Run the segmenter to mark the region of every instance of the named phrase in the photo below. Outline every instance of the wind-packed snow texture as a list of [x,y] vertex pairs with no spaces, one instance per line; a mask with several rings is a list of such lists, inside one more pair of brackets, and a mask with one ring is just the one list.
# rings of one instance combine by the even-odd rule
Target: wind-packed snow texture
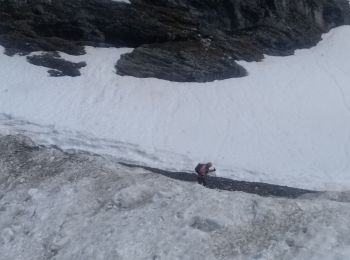
[[[119,56],[131,49],[99,48],[86,47],[87,55],[75,57],[63,54],[63,58],[73,61],[87,61],[87,66],[81,70],[82,77],[49,78],[44,67],[36,67],[26,62],[23,56],[10,57],[0,54],[0,112],[9,116],[1,116],[10,129],[11,117],[44,125],[54,133],[70,132],[74,136],[83,135],[91,137],[91,143],[77,142],[62,142],[86,150],[106,139],[137,148],[139,160],[152,166],[191,169],[199,161],[214,161],[220,175],[242,180],[261,181],[313,189],[349,189],[350,185],[350,61],[350,26],[344,26],[327,33],[315,48],[297,51],[295,55],[287,57],[266,57],[263,62],[241,63],[249,71],[249,76],[203,84],[195,83],[177,83],[154,79],[141,79],[130,77],[122,77],[115,74],[114,65]],[[125,156],[125,150],[115,150],[107,148],[106,152],[119,156]],[[54,138],[48,136],[49,142],[55,143]],[[13,125],[17,129],[25,126]]]
[[306,260],[346,260],[350,254],[350,193],[335,193],[328,195],[298,199],[265,198],[240,192],[229,192],[206,189],[199,185],[177,181],[139,169],[129,169],[117,164],[114,159],[81,152],[65,151],[55,148],[39,147],[26,137],[0,136],[0,215],[0,260],[34,260],[55,259],[66,260],[77,259],[92,260],[145,259],[231,260],[272,259],[287,260],[291,259]]

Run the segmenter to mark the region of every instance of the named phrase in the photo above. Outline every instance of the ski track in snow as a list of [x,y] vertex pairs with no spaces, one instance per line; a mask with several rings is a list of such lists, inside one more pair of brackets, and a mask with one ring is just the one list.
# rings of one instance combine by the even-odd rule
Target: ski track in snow
[[114,64],[122,53],[131,49],[109,49],[86,47],[87,54],[82,56],[60,55],[66,59],[76,62],[86,61],[88,66],[81,70],[83,76],[75,78],[51,78],[47,76],[47,68],[33,66],[25,61],[25,57],[16,56],[10,58],[0,53],[0,83],[0,127],[3,132],[24,132],[36,140],[45,144],[54,144],[68,148],[87,150],[115,155],[119,159],[132,161],[158,168],[182,170],[191,170],[198,161],[213,161],[219,170],[219,175],[240,180],[259,181],[311,189],[329,189],[342,190],[350,188],[350,91],[349,87],[350,53],[350,27],[345,26],[331,30],[315,48],[297,51],[293,57],[266,57],[263,62],[255,63],[240,62],[249,72],[249,77],[206,83],[177,83],[154,79],[139,79],[131,77],[122,77],[115,74]]

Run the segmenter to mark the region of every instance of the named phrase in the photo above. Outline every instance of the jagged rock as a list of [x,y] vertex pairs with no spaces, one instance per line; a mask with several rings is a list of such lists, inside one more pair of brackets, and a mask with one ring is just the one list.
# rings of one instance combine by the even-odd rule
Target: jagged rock
[[231,0],[131,0],[131,4],[106,0],[78,0],[74,1],[62,0],[49,1],[41,0],[0,0],[0,44],[4,46],[7,54],[12,55],[16,53],[25,54],[35,51],[62,51],[70,54],[79,55],[84,53],[83,45],[101,46],[132,47],[136,48],[133,53],[125,54],[117,64],[117,74],[141,77],[153,77],[176,81],[195,81],[199,82],[243,76],[247,73],[234,60],[259,61],[264,54],[275,55],[290,55],[298,48],[306,48],[314,45],[320,40],[321,34],[336,26],[350,23],[350,8],[347,0]]
[[154,77],[181,82],[201,82],[212,81],[218,79],[222,79],[245,76],[246,72],[244,68],[237,64],[231,57],[227,57],[220,49],[212,48],[208,45],[207,46],[197,41],[187,42],[176,42],[160,44],[146,45],[138,48],[130,54],[126,54],[122,55],[116,66],[117,73],[121,75],[130,75],[138,77]]

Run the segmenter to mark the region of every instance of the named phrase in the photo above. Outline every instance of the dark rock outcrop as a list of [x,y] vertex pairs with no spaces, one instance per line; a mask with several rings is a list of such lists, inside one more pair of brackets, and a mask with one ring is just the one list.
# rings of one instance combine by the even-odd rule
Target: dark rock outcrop
[[231,58],[225,58],[225,53],[218,49],[207,47],[200,41],[188,41],[184,42],[172,42],[160,44],[145,45],[135,49],[132,53],[123,55],[116,66],[119,75],[133,75],[137,77],[154,77],[158,78],[184,82],[193,82],[212,81],[218,79],[245,76],[246,72],[244,68],[239,65]]
[[39,66],[50,68],[51,69],[47,72],[53,77],[68,76],[74,77],[79,76],[81,75],[79,69],[86,66],[85,62],[74,63],[63,59],[56,53],[44,53],[46,54],[28,56],[27,59],[29,63]]
[[73,1],[63,0],[48,1],[42,0],[0,0],[0,44],[6,48],[6,53],[10,55],[17,53],[27,54],[33,51],[61,51],[76,55],[84,53],[83,45],[102,46],[132,47],[136,48],[132,53],[124,54],[116,65],[118,74],[140,77],[154,77],[176,81],[190,81],[201,82],[247,75],[245,71],[235,60],[260,61],[264,54],[275,55],[291,55],[295,49],[311,47],[320,40],[321,34],[336,26],[350,23],[349,2],[344,0],[205,0],[131,0],[131,4],[106,0],[77,0]]

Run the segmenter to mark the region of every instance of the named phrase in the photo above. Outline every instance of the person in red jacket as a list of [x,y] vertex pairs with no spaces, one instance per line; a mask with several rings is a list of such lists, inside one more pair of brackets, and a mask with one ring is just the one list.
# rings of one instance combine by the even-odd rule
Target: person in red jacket
[[199,163],[196,167],[195,170],[198,175],[197,174],[197,178],[198,184],[203,184],[201,185],[206,186],[207,184],[207,180],[206,182],[207,175],[211,172],[217,171],[216,170],[215,168],[211,169],[213,165],[212,164],[210,161],[209,163],[203,164]]

